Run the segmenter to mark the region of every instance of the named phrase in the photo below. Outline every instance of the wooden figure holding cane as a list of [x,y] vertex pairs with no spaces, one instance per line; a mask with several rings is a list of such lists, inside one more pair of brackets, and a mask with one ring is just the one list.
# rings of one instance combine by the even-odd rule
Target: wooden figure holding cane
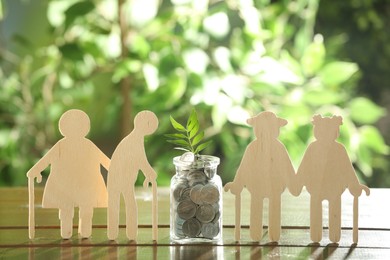
[[47,166],[51,165],[51,170],[44,191],[42,204],[43,208],[58,208],[61,225],[61,234],[62,238],[67,239],[72,236],[74,207],[79,207],[79,227],[78,231],[83,238],[90,237],[92,230],[92,224],[93,208],[98,207],[107,207],[107,190],[102,176],[100,170],[100,165],[108,169],[111,160],[97,147],[90,140],[85,137],[90,129],[90,121],[88,116],[81,110],[72,109],[64,113],[61,117],[59,123],[59,127],[61,134],[65,137],[60,140],[28,171],[27,175],[29,179],[29,236],[31,240],[35,234],[34,229],[35,225],[34,220],[34,179],[40,182],[42,178],[41,173]]
[[313,120],[315,141],[310,144],[307,149],[297,172],[297,182],[300,191],[304,185],[311,196],[310,203],[310,232],[311,240],[318,243],[322,238],[322,200],[329,200],[329,237],[331,241],[335,243],[339,242],[341,233],[341,196],[347,187],[354,198],[353,242],[357,244],[358,238],[358,198],[364,189],[366,196],[370,194],[369,188],[359,183],[355,171],[344,146],[336,141],[339,135],[339,127],[342,123],[342,117],[338,116],[328,117],[323,117],[319,115],[314,115]]
[[280,237],[281,219],[281,195],[287,186],[290,191],[297,195],[298,191],[294,190],[295,172],[287,151],[283,144],[277,138],[279,135],[279,128],[287,124],[286,120],[276,117],[274,113],[266,111],[261,113],[254,117],[247,120],[247,123],[253,127],[256,139],[249,144],[246,150],[236,174],[234,181],[225,185],[225,191],[230,190],[236,197],[236,215],[235,238],[237,242],[240,238],[240,212],[241,204],[240,195],[243,188],[246,187],[251,195],[250,222],[250,235],[253,240],[261,240],[263,229],[262,219],[263,205],[264,198],[269,198],[269,237],[271,241],[278,241]]
[[153,190],[152,211],[152,216],[153,240],[157,240],[157,185],[156,180],[157,174],[150,165],[147,159],[144,146],[144,137],[155,132],[158,126],[158,119],[154,113],[150,111],[142,111],[135,116],[134,123],[134,130],[120,142],[113,153],[108,175],[108,182],[107,186],[108,192],[108,237],[111,241],[117,238],[119,230],[119,222],[120,200],[121,195],[123,195],[126,209],[126,234],[129,240],[136,240],[138,223],[137,218],[137,206],[134,191],[134,186],[140,169],[145,176],[144,186],[147,187],[150,182]]

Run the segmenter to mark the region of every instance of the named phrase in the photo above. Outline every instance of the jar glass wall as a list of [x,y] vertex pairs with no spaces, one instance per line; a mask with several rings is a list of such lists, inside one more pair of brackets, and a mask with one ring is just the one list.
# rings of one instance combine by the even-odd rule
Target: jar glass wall
[[217,173],[217,167],[220,161],[218,157],[201,155],[194,161],[182,161],[180,156],[173,159],[176,170],[176,174],[171,178],[170,198],[171,202],[170,215],[170,236],[172,241],[180,243],[203,242],[219,242],[222,237],[222,182],[220,177]]

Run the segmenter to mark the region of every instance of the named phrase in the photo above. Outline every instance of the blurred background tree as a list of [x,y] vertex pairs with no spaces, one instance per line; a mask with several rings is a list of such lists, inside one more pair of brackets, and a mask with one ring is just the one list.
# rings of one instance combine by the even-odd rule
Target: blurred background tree
[[225,182],[232,179],[247,145],[253,139],[252,130],[244,124],[247,118],[264,110],[270,110],[287,119],[289,124],[281,130],[280,139],[285,143],[296,168],[312,136],[311,117],[317,113],[325,115],[336,114],[345,117],[340,139],[346,146],[361,180],[373,187],[390,187],[388,151],[389,135],[383,137],[383,133],[389,133],[389,117],[385,115],[390,102],[388,70],[390,57],[389,36],[389,7],[385,0],[320,1],[316,0],[277,1],[265,0],[96,0],[92,1],[70,0],[41,1],[37,0],[0,0],[0,172],[0,185],[26,185],[25,172],[61,137],[57,126],[60,115],[69,108],[79,108],[88,113],[91,119],[91,131],[89,136],[109,157],[123,136],[131,131],[133,118],[137,112],[146,109],[154,111],[161,121],[157,134],[147,138],[146,148],[149,159],[159,174],[158,181],[160,185],[168,185],[173,172],[172,158],[178,154],[165,140],[163,134],[171,132],[169,115],[184,120],[195,106],[207,136],[214,142],[204,153],[221,157],[220,175]]

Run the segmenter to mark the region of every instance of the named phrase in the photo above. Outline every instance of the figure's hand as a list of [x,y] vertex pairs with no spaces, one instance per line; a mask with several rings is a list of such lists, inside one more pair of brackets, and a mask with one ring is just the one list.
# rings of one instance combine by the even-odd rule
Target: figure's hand
[[28,178],[32,178],[32,179],[36,178],[37,183],[40,183],[42,180],[42,176],[40,172],[38,171],[36,171],[32,169],[31,169],[26,173],[28,174],[26,174]]
[[230,190],[231,193],[235,195],[239,195],[242,191],[243,190],[243,186],[239,185],[237,185],[237,184],[233,182],[228,182],[230,183],[227,183],[224,187],[225,192],[228,192]]
[[363,191],[364,190],[366,194],[366,196],[368,196],[370,195],[370,190],[367,186],[363,185],[360,185]]
[[156,183],[156,180],[157,176],[156,172],[153,171],[152,173],[147,176],[146,177],[143,183],[143,185],[145,188],[149,186],[149,182],[152,185]]
[[360,184],[359,186],[355,186],[354,188],[349,188],[350,190],[350,192],[353,196],[358,197],[360,196],[363,190],[364,190],[367,196],[371,195],[370,194],[370,191],[368,187],[364,185]]

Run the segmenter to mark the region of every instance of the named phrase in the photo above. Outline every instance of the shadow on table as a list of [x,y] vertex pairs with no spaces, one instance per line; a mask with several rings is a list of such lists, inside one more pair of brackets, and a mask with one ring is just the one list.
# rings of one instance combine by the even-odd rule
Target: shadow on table
[[209,245],[203,244],[205,245],[179,245],[171,246],[170,249],[170,258],[171,260],[182,259],[224,259],[224,250],[222,246]]

